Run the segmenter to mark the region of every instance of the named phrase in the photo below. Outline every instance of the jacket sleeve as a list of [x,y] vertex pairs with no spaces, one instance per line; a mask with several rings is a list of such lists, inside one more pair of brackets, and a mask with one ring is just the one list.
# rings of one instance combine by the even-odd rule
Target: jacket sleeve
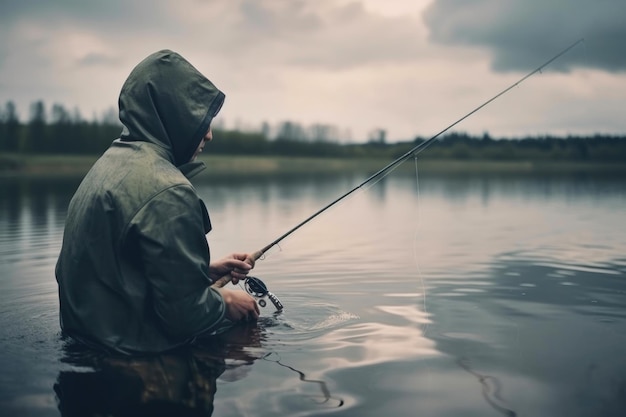
[[163,327],[164,331],[172,337],[183,339],[195,336],[216,326],[223,318],[225,311],[224,303],[220,294],[210,287],[211,283],[208,273],[210,255],[205,233],[207,219],[206,210],[192,187],[188,185],[179,185],[164,190],[150,200],[134,217],[129,227],[126,239],[133,241],[148,284],[153,312]]

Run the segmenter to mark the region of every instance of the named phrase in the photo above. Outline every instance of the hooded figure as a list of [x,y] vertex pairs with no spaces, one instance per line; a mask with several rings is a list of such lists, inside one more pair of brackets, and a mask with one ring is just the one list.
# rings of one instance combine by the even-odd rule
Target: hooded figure
[[[206,140],[211,138],[210,125],[223,103],[225,95],[182,57],[173,51],[163,50],[149,56],[132,71],[122,88],[119,99],[119,116],[124,127],[121,135],[93,166],[78,188],[69,205],[62,248],[56,267],[56,277],[59,288],[61,327],[65,333],[82,342],[124,354],[162,352],[187,343],[199,335],[212,333],[224,318],[237,319],[242,315],[229,314],[234,292],[211,288],[212,279],[236,271],[245,275],[250,267],[242,262],[246,255],[234,254],[230,259],[211,264],[206,234],[212,229],[206,207],[187,178],[204,168],[204,164],[191,162]],[[239,311],[258,317],[258,308],[254,301],[237,296]]]

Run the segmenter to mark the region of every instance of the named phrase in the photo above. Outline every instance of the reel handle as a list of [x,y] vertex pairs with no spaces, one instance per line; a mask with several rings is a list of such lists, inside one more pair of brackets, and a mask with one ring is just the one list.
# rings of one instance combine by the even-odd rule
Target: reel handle
[[277,311],[278,312],[282,311],[284,307],[283,306],[279,299],[272,293],[268,291],[267,295],[270,300],[273,304]]
[[[232,277],[229,273],[214,282],[210,287],[218,288],[222,288],[232,280]],[[255,261],[259,259],[263,255],[263,251],[259,250],[251,254],[244,262],[254,266]]]

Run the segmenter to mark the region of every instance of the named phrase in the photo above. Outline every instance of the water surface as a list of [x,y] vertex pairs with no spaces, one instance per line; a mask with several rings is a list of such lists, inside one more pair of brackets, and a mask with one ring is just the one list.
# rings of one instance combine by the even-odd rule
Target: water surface
[[[66,206],[79,180],[1,179],[0,185],[0,414],[37,416],[169,413],[173,415],[258,416],[290,415],[427,416],[621,416],[626,414],[626,266],[626,183],[620,178],[579,176],[483,176],[445,177],[419,173],[420,177],[395,173],[328,211],[271,250],[253,271],[285,305],[284,313],[275,315],[267,306],[258,324],[237,327],[222,336],[174,354],[128,361],[97,356],[64,339],[59,332],[57,290],[53,272],[61,242]],[[210,210],[214,230],[208,235],[213,256],[259,249],[366,177],[357,174],[340,176],[262,177],[232,180],[201,178],[196,187]]]

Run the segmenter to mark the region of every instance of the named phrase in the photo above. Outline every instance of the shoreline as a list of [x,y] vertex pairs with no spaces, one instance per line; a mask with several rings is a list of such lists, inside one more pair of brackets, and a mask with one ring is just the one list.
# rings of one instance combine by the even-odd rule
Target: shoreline
[[[352,158],[267,156],[201,155],[198,159],[206,164],[207,168],[201,175],[225,175],[232,176],[322,174],[343,173],[375,173],[391,161],[385,158]],[[622,174],[626,174],[626,164],[562,161],[512,161],[432,159],[418,160],[418,171],[425,173],[458,175],[469,174]],[[99,156],[95,155],[0,155],[0,177],[69,177],[84,176]],[[415,172],[415,164],[411,161],[406,161],[397,170],[401,172]]]

